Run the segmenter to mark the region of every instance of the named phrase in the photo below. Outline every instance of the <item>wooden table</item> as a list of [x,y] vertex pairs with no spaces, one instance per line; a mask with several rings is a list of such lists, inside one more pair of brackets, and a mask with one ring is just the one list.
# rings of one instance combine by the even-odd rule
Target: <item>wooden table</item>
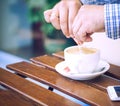
[[[109,98],[106,89],[107,86],[114,85],[120,85],[120,67],[110,64],[110,69],[103,75],[99,77],[92,80],[84,81],[79,81],[70,79],[63,76],[56,72],[55,68],[54,68],[56,64],[64,60],[63,53],[64,52],[57,52],[59,53],[55,53],[52,55],[46,55],[32,58],[30,62],[26,62],[24,61],[8,65],[7,66],[8,69],[13,71],[14,72],[10,72],[4,69],[0,68],[0,86],[1,84],[0,91],[0,106],[14,106],[12,105],[19,106],[48,106],[78,106],[81,104],[78,104],[60,95],[53,92],[54,89],[58,90],[72,97],[84,102],[93,106],[120,106],[120,102],[112,102]],[[47,89],[30,81],[26,80],[26,78],[30,78],[35,80],[41,83],[45,84],[49,86],[49,88]]]

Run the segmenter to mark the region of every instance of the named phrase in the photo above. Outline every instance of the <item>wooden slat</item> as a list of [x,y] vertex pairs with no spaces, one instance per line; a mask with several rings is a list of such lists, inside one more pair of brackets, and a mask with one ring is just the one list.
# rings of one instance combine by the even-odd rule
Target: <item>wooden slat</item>
[[[60,59],[56,57],[53,58],[53,56],[49,56],[47,55],[45,56],[41,56],[34,58],[31,59],[31,61],[35,63],[40,65],[44,65],[45,67],[50,68],[53,70],[56,70],[54,68],[56,65],[58,63],[64,60],[62,59]],[[107,76],[109,72],[109,75],[111,72],[113,76],[114,75],[113,77],[115,78],[120,76],[119,72],[120,73],[119,69],[120,71],[120,67],[116,66],[116,67],[113,65],[111,65],[109,71],[108,70],[107,74],[105,73]],[[115,83],[115,82],[119,82],[120,81],[115,81],[114,83],[113,82],[112,84],[111,78],[108,77],[104,75],[105,76],[101,79],[105,79],[108,81],[102,81],[105,82],[101,84],[106,85],[105,87],[109,85],[114,85],[118,83]],[[60,54],[58,52],[58,54],[56,56]],[[97,85],[99,84],[97,83],[96,83]]]
[[[110,64],[110,70],[107,72],[105,73],[110,76],[111,76],[120,80],[120,66],[115,66],[117,65]],[[64,60],[64,52],[62,51],[60,52],[54,53],[53,55]]]
[[9,89],[4,89],[6,90],[0,89],[0,106],[16,106],[14,105],[19,106],[31,106],[40,105],[38,103],[34,102],[22,95],[16,92]]
[[[57,57],[46,55],[42,56],[40,56],[33,58],[30,59],[31,61],[37,64],[41,65],[46,66],[51,69],[54,70],[54,68],[56,64],[57,63],[61,62],[61,59],[58,59]],[[49,64],[46,63],[50,62],[49,63]],[[51,57],[52,57],[52,58],[51,59]]]
[[35,63],[39,65],[42,65],[50,69],[55,70],[55,68],[56,64],[62,61],[63,61],[63,60],[53,56],[47,55],[43,56],[39,56],[34,58],[29,59],[34,63]]
[[[46,68],[41,67],[25,62],[19,62],[21,63],[11,64],[12,65],[7,65],[8,68],[14,70],[20,74],[28,76],[37,80],[39,80],[39,77],[45,79],[43,78],[47,78],[48,76],[46,73],[45,75],[46,71],[48,73],[49,72],[49,74],[50,75],[52,74],[51,78],[54,74],[55,75],[57,74],[53,72],[50,72],[49,71],[51,71],[48,69],[44,69]],[[112,78],[105,75],[103,75],[97,78],[89,81],[85,81],[83,82],[90,83],[90,85],[96,86],[98,88],[105,91],[107,86],[116,85],[120,85],[120,81]],[[47,61],[48,63],[46,63],[47,65],[45,66],[49,66],[49,64],[49,60],[52,60],[52,56],[51,59],[50,59]],[[54,61],[52,68],[52,70],[53,68],[55,72],[56,72],[54,68],[54,66],[55,62]],[[57,77],[61,76],[62,75],[58,75]],[[48,81],[46,82],[49,82],[49,80],[47,79]]]
[[[95,88],[92,86],[90,85],[93,84],[101,88],[103,87],[105,89],[107,85],[116,84],[120,84],[120,82],[116,81],[117,80],[112,80],[112,83],[111,80],[107,79],[103,76],[103,78],[101,78],[101,81],[94,81],[94,83],[88,81],[86,84],[86,82],[78,81],[71,80],[62,76],[56,72],[42,67],[36,66],[36,65],[24,62],[19,62],[21,63],[12,64],[7,66],[8,68],[13,70],[19,73],[35,79],[43,83],[47,84],[52,87],[57,89],[67,94],[85,102],[93,105],[110,106],[112,104],[114,106],[118,104],[118,102],[111,102],[107,94],[107,93]],[[99,85],[98,82],[101,83],[103,81],[107,82]],[[51,58],[50,60],[52,60]],[[90,84],[87,84],[88,83]],[[100,98],[101,97],[103,98]]]
[[106,74],[115,78],[116,78],[120,80],[120,66],[115,66],[117,65],[110,64],[110,69]]
[[64,52],[62,51],[59,52],[51,54],[59,58],[64,59]]
[[56,105],[65,106],[70,106],[71,103],[73,106],[77,106],[79,105],[63,97],[48,90],[37,85],[22,78],[14,74],[7,71],[4,71],[6,70],[0,68],[0,83],[8,87],[17,92],[30,99],[33,101],[34,101],[40,105],[46,106],[50,105],[48,106],[58,106]]

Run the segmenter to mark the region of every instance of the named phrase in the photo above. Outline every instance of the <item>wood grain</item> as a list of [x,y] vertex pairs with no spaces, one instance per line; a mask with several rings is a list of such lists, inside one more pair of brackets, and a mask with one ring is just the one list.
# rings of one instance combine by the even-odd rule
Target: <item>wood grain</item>
[[[103,91],[106,91],[106,86],[114,84],[120,84],[120,82],[116,80],[106,77],[105,75],[98,79],[96,79],[89,81],[77,81],[66,78],[62,76],[54,70],[55,71],[52,71],[43,67],[42,67],[32,64],[25,62],[22,62],[13,64],[7,66],[8,68],[13,70],[19,73],[27,76],[39,81],[48,85],[65,93],[71,96],[83,101],[92,105],[109,106],[111,106],[111,103],[114,106],[118,104],[118,102],[111,102],[106,92]],[[51,60],[49,56],[49,58],[51,62],[52,58],[51,56]],[[49,65],[49,61],[48,59],[48,64],[46,65]],[[42,59],[44,59],[43,56]],[[54,62],[53,65],[55,64]],[[100,98],[101,97],[103,98]]]
[[33,83],[26,80],[25,79],[18,76],[5,70],[0,68],[0,84],[4,85],[13,90],[16,92],[17,92],[25,97],[30,99],[30,100],[35,102],[40,105],[45,106],[59,106],[57,105],[64,106],[70,106],[70,103],[73,106],[77,106],[79,105],[59,95],[52,92],[51,91],[41,87]]
[[18,93],[14,91],[7,88],[6,90],[0,89],[0,106],[16,106],[14,105],[19,106],[37,106],[35,105],[39,106],[41,105],[33,101]]

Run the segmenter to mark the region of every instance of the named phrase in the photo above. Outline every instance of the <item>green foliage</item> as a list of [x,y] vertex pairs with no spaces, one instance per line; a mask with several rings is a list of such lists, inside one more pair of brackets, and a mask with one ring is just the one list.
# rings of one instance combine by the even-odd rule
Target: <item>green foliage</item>
[[30,23],[34,23],[41,22],[42,26],[41,28],[40,26],[40,30],[44,32],[45,34],[46,35],[50,37],[52,37],[53,32],[56,32],[54,27],[50,24],[45,22],[43,12],[48,9],[51,9],[56,3],[60,1],[61,0],[25,0],[28,6],[29,10],[29,14],[27,15],[29,15],[29,19]]

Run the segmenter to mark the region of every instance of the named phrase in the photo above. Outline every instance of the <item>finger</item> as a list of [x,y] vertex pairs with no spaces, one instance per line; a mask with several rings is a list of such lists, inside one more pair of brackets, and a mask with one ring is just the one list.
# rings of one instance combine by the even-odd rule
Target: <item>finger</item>
[[79,16],[77,15],[73,23],[72,30],[73,28],[73,34],[76,35],[79,30],[81,26],[81,21]]
[[80,26],[76,34],[74,35],[77,40],[77,41],[81,41],[84,42],[86,38],[86,32],[84,32],[83,28]]
[[80,27],[76,35],[76,37],[77,39],[83,41],[84,43],[87,38],[87,34],[82,27]]
[[59,15],[59,13],[57,9],[58,8],[54,8],[52,11],[50,19],[51,24],[57,29],[61,29],[60,28]]
[[68,21],[69,24],[68,25],[69,33],[71,37],[75,37],[74,36],[72,28],[73,22],[78,11],[79,10],[77,10],[73,8],[69,8],[69,23]]
[[88,36],[90,37],[86,37],[88,38],[84,41],[87,42],[91,42],[92,41],[92,37]]
[[91,38],[92,33],[87,33],[87,40],[86,38],[85,42],[91,42],[92,40],[92,36]]
[[44,17],[46,22],[50,23],[50,19],[52,11],[52,9],[44,11]]
[[88,42],[92,41],[92,37],[90,35],[93,33],[87,33],[86,28],[85,27],[81,27],[78,32],[76,36],[76,39],[83,42]]
[[79,23],[80,23],[80,20],[78,20],[78,21],[73,29],[73,33],[74,37],[78,39],[79,40],[80,40],[79,37],[79,32],[78,34],[80,27],[81,29],[81,25],[82,24],[77,24]]
[[79,37],[80,40],[84,42],[91,42],[92,41],[92,37],[90,36],[94,33],[93,32],[89,33],[88,34],[86,29],[88,28],[84,26],[82,27],[81,27],[78,33]]
[[[63,33],[66,37],[69,37],[68,22],[68,9],[67,9],[63,7],[62,10],[61,12],[60,10],[60,26]],[[61,9],[60,7],[59,9]]]
[[78,42],[78,39],[75,38],[72,39],[77,43],[75,44],[82,45],[83,43],[84,42],[79,40]]

